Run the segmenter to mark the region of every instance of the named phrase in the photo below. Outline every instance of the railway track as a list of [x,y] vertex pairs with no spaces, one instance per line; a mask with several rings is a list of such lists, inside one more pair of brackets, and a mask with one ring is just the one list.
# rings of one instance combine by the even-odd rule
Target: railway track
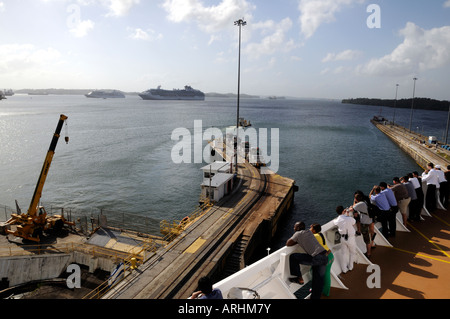
[[[117,298],[160,299],[187,298],[195,288],[199,278],[210,273],[225,256],[239,235],[239,231],[245,224],[253,207],[262,199],[268,186],[268,177],[260,174],[258,170],[246,162],[241,167],[239,177],[242,183],[235,191],[217,206],[212,207],[208,212],[177,237],[173,242],[158,252],[138,269],[134,274],[122,282],[112,291],[106,294],[104,298],[112,299]],[[193,253],[185,253],[192,249]]]

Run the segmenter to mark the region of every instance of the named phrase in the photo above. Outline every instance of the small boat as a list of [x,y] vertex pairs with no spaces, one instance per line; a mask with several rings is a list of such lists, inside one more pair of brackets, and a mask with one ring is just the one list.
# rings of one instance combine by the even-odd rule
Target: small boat
[[240,117],[242,118],[239,118],[239,126],[242,127],[248,127],[252,125],[250,121],[248,121],[244,118]]

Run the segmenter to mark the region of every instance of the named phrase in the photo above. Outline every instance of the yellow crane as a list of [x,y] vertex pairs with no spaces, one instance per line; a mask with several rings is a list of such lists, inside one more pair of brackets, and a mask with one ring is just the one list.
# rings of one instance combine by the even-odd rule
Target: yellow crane
[[[56,231],[60,230],[65,224],[70,225],[74,225],[74,223],[66,221],[64,216],[59,215],[49,216],[48,217],[44,207],[38,206],[39,204],[43,189],[60,135],[63,126],[68,117],[62,114],[60,117],[56,130],[54,134],[48,151],[30,204],[27,213],[22,214],[19,209],[17,214],[11,214],[11,218],[4,224],[9,225],[17,225],[15,231],[6,228],[6,233],[29,240],[40,242],[40,235],[44,232],[52,229]],[[68,143],[69,139],[66,135],[66,143]]]

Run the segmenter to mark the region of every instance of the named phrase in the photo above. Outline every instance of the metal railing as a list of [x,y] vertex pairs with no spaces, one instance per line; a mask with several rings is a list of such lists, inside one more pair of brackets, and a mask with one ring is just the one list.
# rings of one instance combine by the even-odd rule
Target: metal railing
[[[181,233],[188,225],[196,220],[206,213],[212,206],[210,203],[204,203],[188,216],[179,221],[169,222],[165,220],[161,221],[160,224],[161,233],[165,235],[160,242],[152,240],[144,242],[141,246],[141,250],[137,254],[143,253],[143,260],[137,259],[132,254],[123,260],[124,266],[124,276],[112,284],[107,280],[83,297],[83,299],[99,299],[108,293],[111,289],[116,287],[126,278],[131,275],[133,270],[155,255],[157,250],[162,247],[161,242],[168,244],[181,234]],[[153,252],[149,255],[145,254],[145,251]]]
[[116,261],[123,260],[131,256],[142,262],[144,258],[141,250],[137,253],[123,252],[102,247],[79,243],[66,243],[64,244],[57,244],[49,246],[39,245],[27,245],[19,247],[14,246],[0,247],[0,257],[24,256],[29,255],[57,254],[70,253],[77,251],[92,256],[93,258],[98,257],[102,257],[115,260]]
[[[139,214],[120,212],[102,209],[92,209],[89,211],[81,211],[77,209],[57,207],[47,203],[43,203],[49,216],[54,215],[63,215],[69,221],[75,223],[75,229],[79,232],[88,236],[100,226],[102,216],[106,217],[108,227],[145,234],[151,234],[155,235],[159,233],[159,228],[158,226],[159,220]],[[10,218],[12,213],[17,213],[16,209],[10,207],[5,205],[0,205],[0,222],[6,221]]]

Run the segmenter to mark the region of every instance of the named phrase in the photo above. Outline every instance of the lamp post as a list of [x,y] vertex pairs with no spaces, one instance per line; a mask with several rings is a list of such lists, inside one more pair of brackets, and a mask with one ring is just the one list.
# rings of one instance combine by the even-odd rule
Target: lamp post
[[445,145],[449,144],[448,143],[448,136],[450,121],[450,100],[449,103],[449,108],[448,117],[446,129],[445,140]]
[[411,111],[409,127],[409,131],[411,132],[412,119],[413,115],[413,109],[414,105],[415,93],[416,82],[417,78],[415,77],[413,78],[414,82],[413,95],[412,102]]
[[397,102],[398,90],[399,84],[396,84],[396,92],[394,104],[394,108],[393,121],[392,120],[394,126],[395,124],[395,115]]
[[235,157],[235,172],[237,175],[238,171],[238,154],[237,150],[239,129],[239,119],[240,97],[240,75],[241,53],[241,27],[246,25],[248,23],[242,19],[236,20],[233,24],[239,27],[239,47],[238,68],[238,84],[237,103],[237,107],[236,136]]

